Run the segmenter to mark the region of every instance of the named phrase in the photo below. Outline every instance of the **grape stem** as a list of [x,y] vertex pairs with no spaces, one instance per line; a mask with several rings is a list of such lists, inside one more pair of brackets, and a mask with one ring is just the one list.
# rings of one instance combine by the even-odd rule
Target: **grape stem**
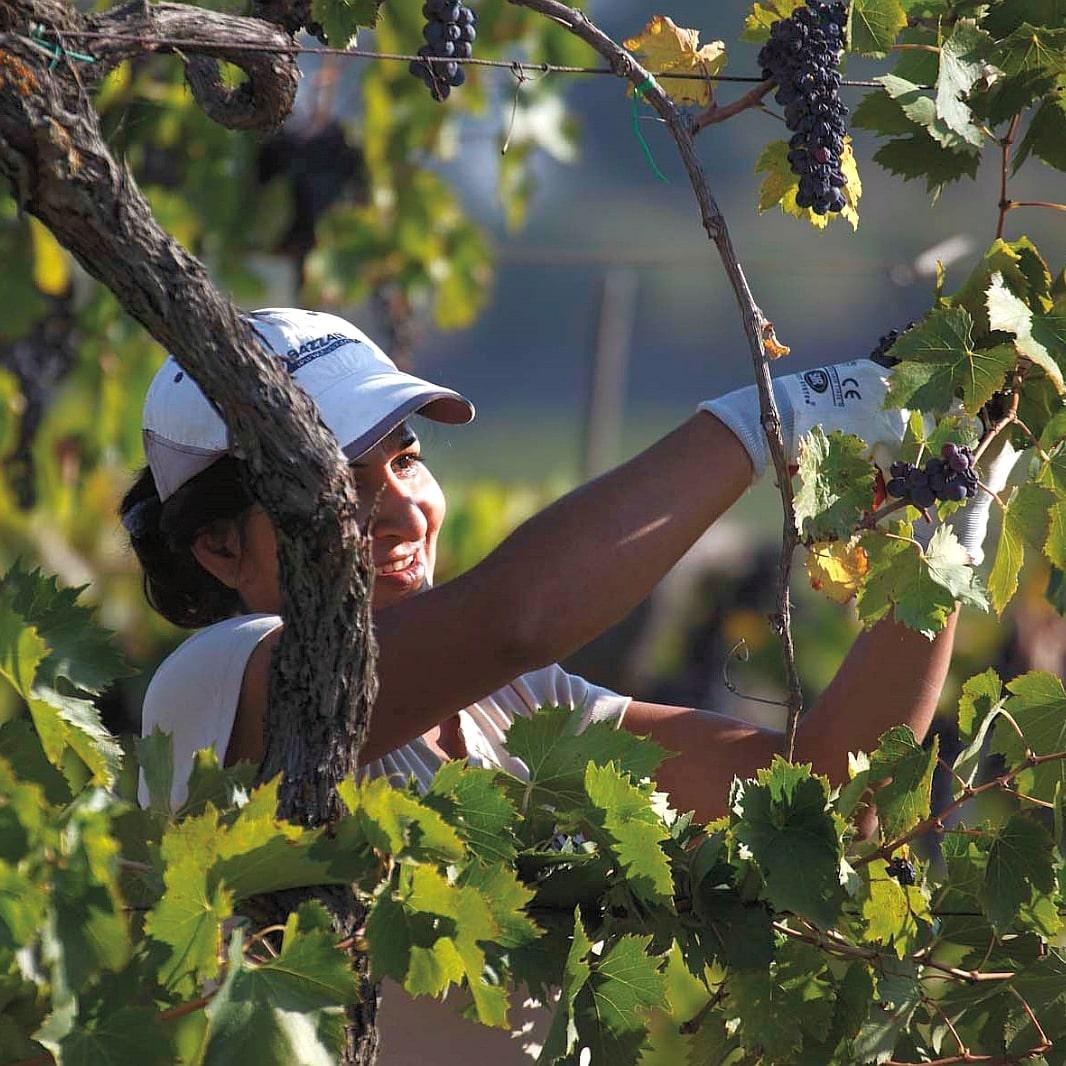
[[910,502],[905,499],[897,499],[890,503],[887,503],[867,514],[859,524],[859,529],[875,529],[878,522],[887,516],[909,506]]
[[1006,509],[1006,505],[999,496],[999,495],[978,479],[977,482],[978,487],[988,494],[1005,513]]
[[772,391],[768,352],[778,346],[773,324],[757,305],[732,243],[727,224],[717,204],[695,150],[692,134],[673,101],[648,71],[634,57],[600,29],[583,12],[557,0],[509,0],[517,6],[528,8],[556,21],[603,56],[617,76],[629,81],[663,120],[675,142],[697,201],[704,229],[716,247],[738,304],[748,340],[760,405],[760,418],[777,476],[777,484],[782,502],[782,544],[778,570],[776,611],[771,615],[771,626],[779,636],[787,681],[788,716],[786,730],[785,755],[791,761],[803,700],[791,628],[790,577],[795,550],[798,544],[792,486],[782,433],[780,416]]
[[777,84],[773,79],[767,79],[728,105],[719,105],[712,100],[711,104],[693,119],[689,133],[694,136],[707,126],[724,121],[750,108],[760,106],[766,94]]
[[996,238],[1001,239],[1004,231],[1006,215],[1011,208],[1011,202],[1007,197],[1008,172],[1012,146],[1016,135],[1021,116],[1020,112],[1013,117],[1005,135],[1000,141],[1001,151],[999,216],[996,232]]
[[966,788],[958,797],[939,812],[921,821],[910,830],[873,851],[848,861],[855,870],[879,858],[887,860],[898,849],[912,840],[931,832],[939,834],[945,831],[944,818],[960,808],[972,798],[985,793],[1010,787],[1015,777],[1021,772],[1050,762],[1066,760],[1066,750],[1043,755],[1037,755],[1029,751],[1021,763],[980,786]]

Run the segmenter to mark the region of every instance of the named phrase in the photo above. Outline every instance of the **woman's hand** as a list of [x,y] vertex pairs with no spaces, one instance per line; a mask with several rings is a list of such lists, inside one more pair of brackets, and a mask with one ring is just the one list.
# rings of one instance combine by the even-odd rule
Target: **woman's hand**
[[[910,412],[899,409],[886,409],[883,405],[889,382],[889,371],[870,360],[862,359],[814,369],[773,381],[775,399],[781,416],[782,431],[787,457],[795,462],[801,437],[818,424],[827,433],[836,430],[857,435],[866,441],[872,452],[885,450],[894,455],[904,437]],[[770,461],[769,448],[761,422],[758,392],[756,386],[748,386],[700,404],[700,408],[713,414],[733,432],[750,456],[756,479],[760,476]]]

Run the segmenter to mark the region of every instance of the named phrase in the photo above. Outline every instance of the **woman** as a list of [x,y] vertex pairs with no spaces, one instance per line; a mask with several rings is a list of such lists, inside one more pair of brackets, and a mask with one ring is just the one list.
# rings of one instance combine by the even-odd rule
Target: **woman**
[[[269,309],[248,316],[252,326],[317,404],[349,460],[370,539],[380,689],[363,755],[367,774],[415,778],[423,788],[443,760],[458,757],[523,774],[526,769],[502,749],[509,722],[544,703],[583,706],[583,721],[608,720],[682,754],[664,764],[659,781],[677,807],[707,819],[723,812],[729,782],[771,762],[782,736],[709,711],[640,703],[567,674],[556,663],[627,613],[711,523],[739,497],[768,462],[753,388],[710,401],[674,432],[620,468],[569,494],[526,523],[476,568],[443,586],[432,588],[437,536],[446,509],[443,494],[425,465],[408,419],[414,413],[453,424],[470,420],[474,411],[463,396],[400,372],[374,344],[342,318],[290,309]],[[205,627],[162,664],[145,695],[143,732],[159,728],[174,734],[174,803],[180,803],[194,751],[211,745],[226,762],[261,759],[271,649],[280,636],[280,592],[273,526],[244,489],[238,460],[228,454],[226,428],[194,384],[168,359],[146,398],[144,428],[147,466],[121,506],[152,605],[180,626]],[[799,725],[796,756],[837,781],[845,776],[848,751],[871,750],[881,732],[903,721],[921,738],[930,724],[950,659],[955,619],[933,642],[888,621],[859,636],[839,672]],[[884,373],[872,363],[858,362],[777,382],[789,450],[812,423],[861,433],[870,444],[897,444],[905,417],[881,409]],[[390,1026],[387,995],[383,1026],[384,1062],[447,1062],[445,1030],[459,1026],[461,1058],[482,1047],[502,1062],[508,1035],[480,1032],[438,1004],[406,1004],[421,1020]],[[433,1027],[433,1051],[396,1051],[396,1042]],[[966,546],[978,551],[984,524],[978,523]]]

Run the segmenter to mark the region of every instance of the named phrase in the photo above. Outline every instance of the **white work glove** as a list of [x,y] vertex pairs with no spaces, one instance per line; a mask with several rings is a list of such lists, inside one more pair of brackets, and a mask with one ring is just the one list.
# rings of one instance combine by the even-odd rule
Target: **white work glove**
[[[905,410],[886,410],[883,405],[889,382],[889,370],[871,360],[863,359],[832,365],[777,379],[773,382],[774,394],[780,414],[786,454],[791,463],[797,460],[799,439],[818,424],[827,434],[834,430],[857,435],[866,441],[872,452],[876,449],[895,454],[904,437],[909,413]],[[699,408],[713,414],[735,434],[752,459],[755,480],[761,476],[771,459],[768,445],[761,422],[757,388],[753,384],[699,404]]]
[[[968,553],[972,566],[980,566],[984,559],[983,543],[985,539],[993,500],[992,495],[982,487],[978,487],[977,494],[948,518],[945,523],[951,527],[959,542]],[[1022,454],[1014,449],[1004,433],[1001,446],[998,441],[985,453],[978,465],[978,475],[982,485],[998,496],[1006,486],[1010,475]],[[914,535],[923,548],[927,547],[936,526],[934,522],[919,520],[914,524]],[[992,452],[998,446],[998,452]]]

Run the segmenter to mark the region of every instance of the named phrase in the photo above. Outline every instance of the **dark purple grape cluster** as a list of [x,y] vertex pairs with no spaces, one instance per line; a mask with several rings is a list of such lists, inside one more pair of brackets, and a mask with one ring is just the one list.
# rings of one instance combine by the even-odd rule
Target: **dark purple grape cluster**
[[810,0],[795,9],[789,18],[772,23],[769,40],[758,53],[763,78],[777,81],[775,100],[784,107],[786,124],[793,131],[788,156],[791,169],[800,178],[796,204],[820,215],[843,210],[846,202],[842,190],[846,183],[840,167],[848,110],[838,96],[841,77],[838,68],[848,16],[847,5],[841,0]]
[[901,335],[906,332],[914,326],[914,321],[907,324],[902,330],[891,330],[886,334],[880,337],[877,345],[869,356],[870,360],[886,368],[890,368],[898,364],[901,360],[890,354],[890,350]]
[[422,10],[427,21],[424,30],[425,44],[418,51],[419,57],[440,59],[444,62],[411,61],[409,71],[424,81],[435,100],[442,101],[448,98],[452,88],[462,85],[465,80],[465,71],[457,59],[471,58],[473,44],[476,38],[476,13],[456,0],[426,0]]
[[940,457],[930,458],[923,469],[906,462],[894,462],[890,468],[890,479],[885,486],[889,496],[906,500],[923,511],[937,500],[959,502],[976,495],[978,485],[971,448],[948,443],[942,448]]
[[917,880],[915,868],[908,860],[896,857],[891,859],[887,864],[887,872],[889,876],[897,880],[901,886],[914,886]]

